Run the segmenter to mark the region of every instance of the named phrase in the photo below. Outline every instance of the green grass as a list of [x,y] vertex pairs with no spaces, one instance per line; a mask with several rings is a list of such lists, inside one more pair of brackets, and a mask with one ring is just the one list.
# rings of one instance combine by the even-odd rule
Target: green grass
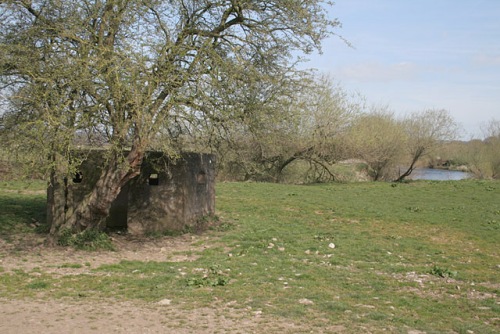
[[73,231],[67,229],[62,231],[57,242],[58,245],[62,246],[71,247],[82,250],[94,251],[99,250],[114,250],[114,246],[111,240],[107,234],[103,232],[96,230],[86,230],[82,232],[75,234],[71,232]]
[[[368,183],[329,184],[302,186],[256,183],[223,183],[217,185],[217,215],[227,228],[207,233],[206,247],[195,262],[154,262],[126,261],[96,268],[93,275],[86,274],[57,277],[44,273],[34,279],[28,273],[0,271],[0,297],[18,298],[43,295],[48,298],[69,297],[136,299],[154,302],[167,297],[187,308],[213,305],[214,299],[240,309],[250,307],[263,313],[320,328],[326,323],[345,326],[348,332],[407,332],[412,329],[433,333],[451,332],[462,333],[494,333],[500,331],[500,261],[498,244],[500,240],[500,182],[467,180],[450,182]],[[10,216],[0,221],[3,231],[19,231],[12,226],[23,225],[32,204],[39,211],[41,198],[31,196],[0,193],[9,204]]]
[[28,233],[34,229],[30,225],[35,221],[42,224],[45,223],[46,209],[46,183],[39,181],[26,182],[20,181],[0,181],[0,235],[3,240],[8,241],[14,236],[19,233]]

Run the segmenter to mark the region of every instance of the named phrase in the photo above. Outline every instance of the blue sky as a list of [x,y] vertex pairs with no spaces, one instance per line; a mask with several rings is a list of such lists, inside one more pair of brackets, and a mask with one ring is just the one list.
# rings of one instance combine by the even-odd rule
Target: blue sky
[[354,48],[350,48],[338,38],[333,37],[323,42],[323,54],[312,56],[308,66],[329,74],[348,91],[356,91],[365,96],[370,104],[381,106],[389,105],[390,109],[401,115],[409,112],[420,111],[431,108],[446,109],[464,129],[463,139],[480,136],[480,126],[494,118],[500,121],[500,0],[350,0],[337,0],[330,13],[342,22],[342,28],[336,32],[353,44]]

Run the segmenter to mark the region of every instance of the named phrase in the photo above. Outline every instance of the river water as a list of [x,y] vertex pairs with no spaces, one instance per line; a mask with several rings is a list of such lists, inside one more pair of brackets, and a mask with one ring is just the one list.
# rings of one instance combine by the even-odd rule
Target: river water
[[454,180],[460,180],[470,178],[471,176],[469,173],[460,171],[448,170],[440,169],[420,168],[416,168],[408,178],[415,180],[437,180],[441,181]]

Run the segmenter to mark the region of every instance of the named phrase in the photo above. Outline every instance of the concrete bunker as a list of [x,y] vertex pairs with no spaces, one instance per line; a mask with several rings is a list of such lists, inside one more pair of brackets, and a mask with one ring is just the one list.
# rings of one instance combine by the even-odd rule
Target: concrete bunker
[[[106,228],[112,230],[125,230],[133,234],[176,232],[203,228],[202,223],[205,217],[215,214],[215,158],[214,154],[192,153],[183,153],[178,157],[172,158],[160,152],[148,152],[142,163],[140,174],[123,186],[120,192],[112,205],[106,223]],[[59,219],[65,220],[92,189],[97,182],[101,172],[99,166],[104,164],[104,151],[100,150],[85,152],[85,157],[73,177],[53,174],[48,190],[48,223],[52,224]]]

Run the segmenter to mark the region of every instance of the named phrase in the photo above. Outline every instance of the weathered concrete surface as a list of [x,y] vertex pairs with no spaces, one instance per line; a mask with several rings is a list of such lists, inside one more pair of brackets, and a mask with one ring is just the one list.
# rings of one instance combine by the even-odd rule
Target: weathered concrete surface
[[[211,154],[185,153],[176,158],[171,158],[159,152],[148,152],[145,158],[139,175],[125,185],[112,205],[106,226],[111,229],[127,229],[130,233],[139,234],[154,232],[193,230],[201,228],[206,217],[215,214],[215,156]],[[76,175],[67,178],[64,173],[52,174],[51,183],[48,189],[48,224],[65,219],[70,216],[74,208],[91,190],[96,183],[100,175],[100,167],[104,162],[104,151],[97,150],[84,153],[81,164]]]
[[[215,209],[215,156],[208,154],[200,154],[191,153],[182,155],[179,159],[167,159],[156,154],[149,155],[143,167],[141,175],[130,182],[128,214],[127,224],[130,232],[135,233],[170,231],[179,231],[189,229],[196,229],[203,218],[214,213]],[[159,183],[153,186],[149,183]]]

